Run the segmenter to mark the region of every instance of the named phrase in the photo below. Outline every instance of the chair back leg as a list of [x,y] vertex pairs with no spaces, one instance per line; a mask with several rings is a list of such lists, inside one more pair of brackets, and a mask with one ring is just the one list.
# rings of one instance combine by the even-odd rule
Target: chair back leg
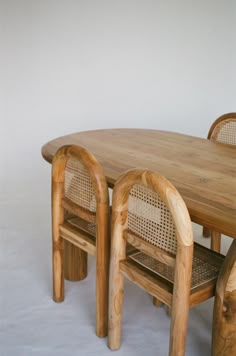
[[100,337],[105,337],[108,333],[108,293],[109,271],[109,254],[110,248],[109,243],[110,237],[109,220],[108,211],[104,209],[104,205],[100,207],[97,207],[97,232],[96,255],[96,335]]
[[52,187],[53,194],[52,195],[53,199],[52,200],[52,234],[53,266],[53,298],[55,302],[60,302],[64,300],[64,245],[63,240],[60,235],[59,226],[63,223],[64,219],[64,209],[61,204],[62,203],[58,204],[58,202],[61,202],[61,197],[63,193],[63,185],[59,182],[53,182]]
[[219,252],[220,254],[221,244],[221,234],[219,232],[215,231],[211,231],[211,249],[216,252]]

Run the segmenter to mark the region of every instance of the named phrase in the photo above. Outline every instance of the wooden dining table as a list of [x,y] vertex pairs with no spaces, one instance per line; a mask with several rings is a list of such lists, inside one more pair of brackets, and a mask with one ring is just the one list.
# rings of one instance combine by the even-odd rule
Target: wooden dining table
[[[64,145],[79,144],[93,152],[103,168],[109,187],[113,188],[115,181],[124,171],[134,168],[144,168],[150,170],[157,171],[171,181],[181,194],[188,208],[192,221],[207,227],[211,230],[213,235],[221,233],[234,238],[225,260],[217,285],[214,309],[212,347],[212,355],[236,355],[236,224],[236,151],[235,146],[222,144],[198,137],[172,132],[144,129],[120,128],[118,129],[104,129],[75,133],[57,138],[45,144],[42,148],[42,154],[45,160],[51,163],[54,155],[59,148]],[[66,246],[68,264],[67,273],[67,279],[79,279],[75,271],[80,268],[76,256],[76,247]]]

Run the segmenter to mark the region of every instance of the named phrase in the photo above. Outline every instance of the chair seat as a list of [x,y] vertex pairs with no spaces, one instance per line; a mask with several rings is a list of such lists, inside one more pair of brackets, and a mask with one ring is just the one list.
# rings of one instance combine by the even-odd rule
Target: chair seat
[[72,218],[61,224],[59,229],[60,233],[64,240],[66,240],[76,246],[88,253],[95,256],[96,254],[96,225],[86,221],[78,217],[76,218]]
[[[194,246],[194,252],[192,272],[192,281],[191,290],[213,280],[217,278],[219,272],[224,259],[224,256],[195,243]],[[129,256],[131,258],[138,263],[172,283],[174,283],[174,268],[163,263],[147,255],[142,252],[137,252]],[[203,251],[204,253],[204,259],[203,256]]]
[[68,219],[67,222],[68,223],[73,226],[74,226],[79,229],[87,233],[92,236],[96,237],[96,224],[91,223],[78,217],[73,217],[75,218]]
[[[145,290],[154,297],[158,298],[162,302],[168,306],[172,306],[172,299],[174,283],[174,267],[168,267],[164,264],[147,255],[142,252],[135,251],[128,256],[125,260],[120,261],[120,268],[121,274]],[[223,262],[224,260],[224,256],[196,243],[194,245],[194,260],[192,274],[192,284],[190,292],[190,296],[189,307],[191,308],[200,303],[214,296],[217,278]]]

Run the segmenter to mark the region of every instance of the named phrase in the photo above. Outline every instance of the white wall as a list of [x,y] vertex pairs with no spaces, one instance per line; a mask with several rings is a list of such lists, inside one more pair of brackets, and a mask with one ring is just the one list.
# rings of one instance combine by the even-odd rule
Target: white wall
[[236,29],[236,0],[201,0],[197,1],[183,0],[83,0],[0,0],[0,41],[1,45],[0,66],[0,81],[1,107],[0,118],[1,146],[0,199],[3,204],[14,200],[18,201],[30,199],[43,202],[49,199],[49,166],[41,159],[40,151],[42,144],[57,136],[81,130],[108,127],[138,127],[157,128],[188,133],[200,136],[206,136],[210,123],[218,116],[226,112],[235,111],[236,77],[235,73],[236,53],[235,33]]

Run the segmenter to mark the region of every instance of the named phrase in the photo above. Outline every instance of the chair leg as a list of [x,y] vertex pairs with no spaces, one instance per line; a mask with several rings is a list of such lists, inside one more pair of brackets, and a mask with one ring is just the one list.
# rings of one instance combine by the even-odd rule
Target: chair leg
[[171,308],[171,330],[170,337],[169,356],[184,356],[185,354],[186,340],[187,330],[187,326],[189,310],[189,306],[179,303],[179,305],[175,304],[176,305],[173,304]]
[[[191,284],[191,278],[192,272],[191,270],[192,264],[193,246],[183,247],[180,245],[177,252],[175,272],[175,280],[171,308],[171,320],[170,335],[169,352],[169,356],[184,356],[185,354],[186,342],[187,328],[189,312],[190,288]],[[179,261],[183,261],[183,263],[178,263]],[[185,273],[182,272],[185,270]]]
[[53,297],[54,301],[59,302],[64,301],[64,241],[60,235],[59,226],[63,223],[64,219],[64,210],[62,205],[61,200],[63,189],[63,183],[52,180],[52,244],[53,256],[52,260],[53,266]]
[[108,346],[111,350],[115,350],[120,348],[121,340],[122,314],[123,300],[124,278],[119,272],[114,274],[110,279],[110,283],[109,290],[110,288],[109,299],[109,325],[108,323],[109,328],[108,337]]
[[211,234],[209,229],[207,227],[203,227],[203,229],[202,233],[203,237],[207,238],[210,237]]
[[105,270],[103,269],[97,269],[97,273],[96,276],[97,280],[96,287],[96,335],[99,337],[106,337],[108,333],[108,276]]
[[107,336],[108,332],[108,293],[109,271],[109,263],[110,243],[110,239],[109,216],[107,210],[104,206],[97,205],[97,217],[98,221],[97,228],[96,256],[96,335],[99,337],[103,337]]
[[[181,315],[177,316],[175,314],[175,310],[172,310],[171,327],[172,331],[170,339],[169,356],[184,356],[185,354],[186,335],[187,333],[187,322],[185,322],[186,317],[182,314],[183,316],[183,320]],[[188,309],[183,312],[188,315]]]
[[211,248],[213,251],[220,252],[221,248],[221,235],[220,233],[215,231],[211,231]]
[[236,281],[236,241],[234,238],[226,256],[217,280],[216,291],[214,306],[212,334],[212,356],[217,356],[222,355],[227,356],[236,355]]
[[60,237],[56,240],[58,241],[53,240],[53,298],[55,302],[60,302],[64,300],[64,260],[64,256],[63,239],[59,236]]
[[108,332],[108,291],[109,269],[109,256],[108,245],[106,248],[107,251],[105,253],[105,247],[102,249],[97,247],[97,256],[96,279],[96,335],[99,337],[103,337],[107,336]]
[[126,250],[126,245],[125,241],[122,236],[122,229],[124,225],[124,219],[122,214],[118,213],[113,213],[112,219],[113,221],[113,226],[117,227],[112,231],[111,252],[110,264],[109,287],[109,301],[108,324],[108,347],[112,350],[119,349],[121,342],[122,311],[123,305],[124,279],[123,275],[120,272],[120,261],[125,258]]
[[153,297],[153,305],[157,307],[161,307],[164,303],[162,301],[155,297]]
[[167,305],[164,305],[164,303],[156,297],[153,297],[153,305],[157,307],[160,307],[165,306],[166,312],[169,317],[171,317],[171,307]]

